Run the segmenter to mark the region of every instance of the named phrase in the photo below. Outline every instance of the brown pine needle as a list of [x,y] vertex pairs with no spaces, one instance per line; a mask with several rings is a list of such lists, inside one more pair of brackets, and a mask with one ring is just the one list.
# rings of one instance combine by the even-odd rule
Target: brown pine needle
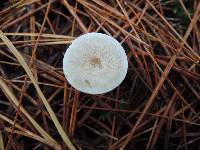
[[47,101],[41,90],[34,77],[31,71],[26,63],[24,59],[18,51],[10,41],[3,33],[4,32],[0,31],[0,37],[11,51],[16,58],[23,67],[29,77],[34,85],[39,97],[40,97],[42,101],[50,115],[52,120],[58,131],[63,140],[70,150],[74,150],[75,148],[72,144],[62,127],[59,122],[56,116],[51,107]]

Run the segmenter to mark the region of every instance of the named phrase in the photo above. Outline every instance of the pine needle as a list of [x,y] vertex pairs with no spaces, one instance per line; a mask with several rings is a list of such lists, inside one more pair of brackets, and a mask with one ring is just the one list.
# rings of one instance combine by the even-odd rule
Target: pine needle
[[[34,85],[39,97],[40,97],[47,110],[48,111],[53,122],[59,133],[63,140],[70,150],[75,150],[75,148],[72,144],[70,140],[63,129],[56,116],[48,102],[45,97],[36,81],[33,75],[33,74],[26,63],[24,59],[15,47],[10,41],[3,33],[4,32],[0,31],[0,37],[2,40],[7,46],[13,54],[17,59],[24,69],[31,80],[33,84]],[[1,82],[4,87],[4,89],[5,87],[7,92],[10,89],[6,88],[5,84],[2,83],[4,82]],[[43,130],[40,130],[40,134],[42,131]],[[39,130],[39,127],[38,128]]]

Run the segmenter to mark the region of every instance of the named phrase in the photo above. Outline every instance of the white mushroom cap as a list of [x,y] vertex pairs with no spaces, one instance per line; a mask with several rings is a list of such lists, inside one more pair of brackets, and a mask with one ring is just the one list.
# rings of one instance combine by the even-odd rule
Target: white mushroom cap
[[63,63],[63,67],[64,73],[69,83],[76,89],[85,93],[94,94],[100,94],[108,92],[112,90],[118,86],[124,79],[127,73],[128,65],[127,57],[125,51],[119,42],[110,36],[104,34],[98,33],[87,33],[75,39],[69,47],[66,52],[64,56]]

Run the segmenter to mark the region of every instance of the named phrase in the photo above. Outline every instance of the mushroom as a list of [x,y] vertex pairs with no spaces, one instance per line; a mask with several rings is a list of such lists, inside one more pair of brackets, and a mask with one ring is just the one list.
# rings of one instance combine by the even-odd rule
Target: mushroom
[[75,39],[66,51],[64,55],[63,64],[63,68],[65,76],[69,83],[76,89],[82,92],[90,94],[100,94],[108,92],[112,90],[118,86],[124,79],[127,73],[128,65],[127,57],[125,51],[121,45],[117,40],[112,37],[105,34],[99,33],[89,33],[82,35]]

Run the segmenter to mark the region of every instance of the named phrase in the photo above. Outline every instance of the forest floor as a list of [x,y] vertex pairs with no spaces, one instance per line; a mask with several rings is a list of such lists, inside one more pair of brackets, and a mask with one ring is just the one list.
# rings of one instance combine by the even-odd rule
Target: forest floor
[[[200,149],[200,44],[200,0],[195,0],[1,0],[0,5],[0,150],[60,149],[99,150],[161,150],[195,150]],[[62,69],[62,62],[65,51],[73,40],[77,37],[87,32],[99,32],[112,36],[120,42],[124,48],[128,57],[129,66],[127,76],[121,85],[114,90],[105,94],[97,95],[84,94],[72,88],[65,78]]]

